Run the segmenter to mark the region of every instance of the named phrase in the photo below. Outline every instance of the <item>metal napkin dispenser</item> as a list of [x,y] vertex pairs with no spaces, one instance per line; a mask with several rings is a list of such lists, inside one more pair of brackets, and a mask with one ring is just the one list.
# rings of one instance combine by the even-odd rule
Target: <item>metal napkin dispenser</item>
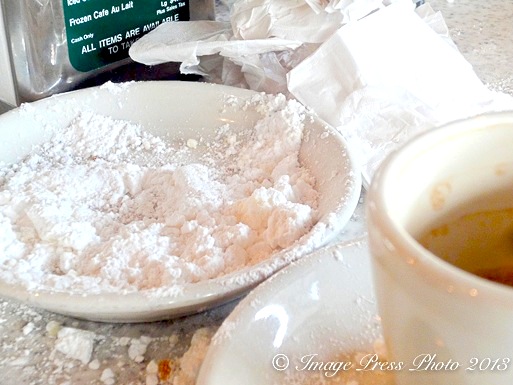
[[151,69],[133,62],[128,56],[128,50],[131,44],[140,37],[164,22],[207,19],[213,20],[215,16],[214,0],[0,0],[0,101],[13,106],[24,102],[37,100],[54,94],[85,86],[102,76],[105,81],[113,74],[125,80],[131,80],[138,77],[141,72],[150,72],[146,78],[155,79],[173,72],[178,73],[178,64],[171,69]]

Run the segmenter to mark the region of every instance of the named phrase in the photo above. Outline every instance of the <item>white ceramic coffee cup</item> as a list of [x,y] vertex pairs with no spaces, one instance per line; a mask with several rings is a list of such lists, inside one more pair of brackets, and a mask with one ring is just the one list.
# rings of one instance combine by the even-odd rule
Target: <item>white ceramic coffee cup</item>
[[[404,363],[404,368],[395,372],[398,385],[468,385],[513,385],[513,288],[483,279],[445,262],[425,249],[415,240],[426,227],[452,212],[469,213],[490,209],[513,207],[513,111],[480,116],[452,123],[419,135],[387,158],[373,179],[367,198],[367,217],[376,293],[386,341],[392,361]],[[491,201],[478,198],[490,190],[501,191],[500,198]]]

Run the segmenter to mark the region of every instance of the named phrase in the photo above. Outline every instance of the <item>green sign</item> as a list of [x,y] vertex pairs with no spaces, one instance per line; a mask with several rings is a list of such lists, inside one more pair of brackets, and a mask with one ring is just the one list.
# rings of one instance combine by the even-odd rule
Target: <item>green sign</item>
[[87,72],[128,57],[128,48],[139,38],[164,22],[189,20],[189,0],[63,0],[64,15],[70,62],[75,69],[82,72]]

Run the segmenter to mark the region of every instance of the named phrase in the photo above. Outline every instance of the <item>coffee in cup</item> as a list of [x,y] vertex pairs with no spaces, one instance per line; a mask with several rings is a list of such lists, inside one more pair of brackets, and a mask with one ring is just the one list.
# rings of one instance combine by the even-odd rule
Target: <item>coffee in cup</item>
[[403,369],[394,373],[398,385],[511,385],[513,381],[513,287],[508,285],[513,269],[513,111],[479,116],[456,122],[420,134],[388,157],[373,178],[367,197],[367,219],[374,283],[385,339],[392,362],[403,362]]

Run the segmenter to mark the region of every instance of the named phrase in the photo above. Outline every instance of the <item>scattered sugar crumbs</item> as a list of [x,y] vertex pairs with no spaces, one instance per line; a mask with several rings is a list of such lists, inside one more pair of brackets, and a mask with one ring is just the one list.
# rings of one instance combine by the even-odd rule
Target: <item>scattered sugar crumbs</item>
[[[196,329],[198,320],[193,320],[189,329],[185,333],[179,321],[175,326],[173,321],[149,324],[102,324],[78,320],[44,311],[37,311],[25,305],[0,300],[0,369],[2,373],[1,383],[7,385],[194,385],[199,369],[210,343],[211,338],[217,327],[213,326],[203,326]],[[226,315],[220,314],[210,314],[211,320],[206,322],[216,323],[216,319]]]

